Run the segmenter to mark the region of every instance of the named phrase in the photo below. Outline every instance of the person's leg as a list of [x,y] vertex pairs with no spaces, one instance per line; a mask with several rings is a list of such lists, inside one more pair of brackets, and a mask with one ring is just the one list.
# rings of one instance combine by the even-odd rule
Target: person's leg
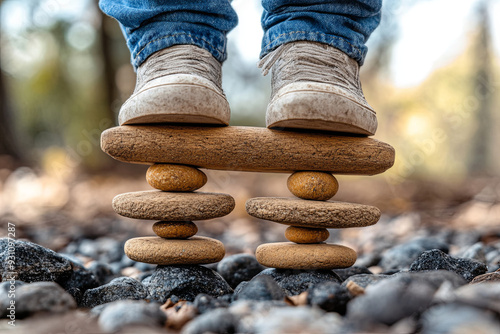
[[229,106],[221,88],[221,64],[226,58],[226,34],[237,25],[237,16],[230,4],[230,0],[213,1],[195,0],[191,1],[177,0],[100,0],[100,8],[108,15],[114,18],[119,22],[131,53],[132,64],[137,72],[137,80],[135,92],[124,104],[120,110],[119,124],[156,123],[176,122],[191,123],[228,124],[230,115]]
[[119,22],[131,53],[132,63],[135,68],[139,67],[146,58],[155,52],[176,45],[185,44],[194,45],[206,49],[221,63],[226,59],[226,34],[237,25],[237,16],[230,4],[230,0],[214,1],[194,0],[190,1],[178,0],[100,0],[99,4],[102,11],[106,14],[114,18]]
[[366,42],[371,34],[380,23],[381,15],[382,0],[342,0],[338,1],[324,0],[262,0],[264,11],[262,18],[262,26],[265,32],[263,40],[261,58],[282,44],[294,41],[308,41],[328,44],[342,51],[362,65],[367,52]]
[[338,131],[373,135],[377,127],[375,114],[364,98],[359,81],[358,67],[363,64],[367,52],[366,41],[380,21],[381,15],[382,0],[333,1],[321,0],[262,0],[264,11],[262,18],[264,33],[261,56],[263,60],[261,64],[265,72],[273,68],[273,99],[268,107],[267,122],[269,127],[291,127]]

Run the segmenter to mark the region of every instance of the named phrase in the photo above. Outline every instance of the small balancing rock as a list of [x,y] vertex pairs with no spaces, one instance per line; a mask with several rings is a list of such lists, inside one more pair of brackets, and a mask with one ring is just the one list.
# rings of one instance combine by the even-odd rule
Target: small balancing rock
[[195,235],[198,231],[197,227],[194,223],[189,221],[183,222],[173,222],[159,221],[154,224],[152,228],[155,234],[162,238],[175,239],[186,239],[190,237]]
[[130,239],[126,242],[124,247],[125,253],[130,259],[140,262],[162,265],[199,264],[206,264],[219,262],[225,256],[225,250],[221,241],[207,237],[195,236],[185,240],[171,239],[167,239],[156,237],[142,237]]
[[197,190],[206,184],[207,178],[203,172],[193,167],[183,165],[165,164],[154,164],[148,168],[146,175],[146,180],[152,187],[164,191],[176,191],[185,192]]
[[292,174],[287,181],[287,187],[292,194],[302,199],[326,201],[333,197],[337,192],[339,187],[338,182],[334,176],[329,173],[324,172],[306,171],[300,171]]
[[381,213],[378,208],[371,206],[359,204],[340,202],[312,201],[291,198],[271,197],[258,197],[249,199],[246,203],[246,210],[250,215],[254,217],[288,225],[313,228],[344,228],[363,227],[373,225],[379,220]]
[[329,233],[327,229],[321,228],[323,229],[307,228],[291,226],[285,230],[285,236],[289,241],[300,244],[309,244],[320,243],[328,239]]
[[118,195],[113,199],[112,205],[115,212],[121,215],[129,218],[151,220],[174,221],[183,221],[202,220],[216,218],[224,216],[228,214],[234,209],[235,203],[233,197],[226,194],[195,192],[166,192],[155,190],[150,191],[145,191],[126,193]]
[[346,268],[352,266],[358,257],[355,251],[345,246],[330,244],[298,244],[287,242],[281,242],[279,243],[271,243],[260,245],[256,251],[256,257],[259,263],[268,267],[280,269],[333,269]]

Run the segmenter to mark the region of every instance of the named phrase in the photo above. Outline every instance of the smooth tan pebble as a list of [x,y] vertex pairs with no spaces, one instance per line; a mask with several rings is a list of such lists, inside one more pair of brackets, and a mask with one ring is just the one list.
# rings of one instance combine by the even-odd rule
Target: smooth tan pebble
[[153,188],[165,191],[193,191],[198,189],[205,185],[207,181],[205,173],[193,167],[183,165],[163,164],[154,164],[148,168],[146,175],[146,180]]
[[346,268],[352,266],[358,257],[355,251],[345,246],[330,244],[298,244],[285,242],[279,243],[272,243],[260,245],[256,251],[256,257],[259,263],[268,267],[280,269],[333,269]]
[[177,239],[166,239],[158,237],[143,237],[130,239],[126,242],[124,247],[125,253],[130,259],[141,262],[162,265],[197,264],[204,264],[215,263],[221,260],[225,254],[225,250],[223,244],[218,240],[206,237],[195,236],[188,239],[181,240]]
[[187,221],[211,219],[224,216],[228,214],[234,209],[235,201],[230,195],[224,194],[196,192],[167,192],[155,190],[126,193],[118,195],[113,199],[112,206],[114,211],[119,214],[126,217],[137,219],[172,221]]
[[154,233],[160,237],[170,239],[185,239],[195,235],[198,231],[197,227],[194,223],[189,221],[183,222],[172,222],[160,221],[155,223],[152,227]]
[[366,205],[350,203],[325,201],[312,201],[293,198],[267,197],[250,198],[246,203],[246,209],[247,213],[254,217],[293,226],[313,228],[344,228],[363,227],[373,225],[379,220],[381,213],[379,209],[375,207]]
[[289,241],[300,244],[310,244],[319,243],[324,241],[328,239],[329,233],[327,229],[321,228],[322,229],[309,228],[290,226],[285,230],[285,236]]
[[320,200],[324,201],[333,197],[337,192],[339,187],[338,182],[334,176],[329,173],[324,172],[306,171],[301,171],[291,174],[287,181],[287,187],[292,194],[302,199],[315,200]]

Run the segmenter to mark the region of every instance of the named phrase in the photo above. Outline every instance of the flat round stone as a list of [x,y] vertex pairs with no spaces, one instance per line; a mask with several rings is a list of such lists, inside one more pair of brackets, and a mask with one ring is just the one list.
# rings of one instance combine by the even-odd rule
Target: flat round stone
[[280,269],[333,269],[346,268],[352,266],[358,257],[355,251],[345,246],[330,244],[298,244],[287,242],[273,243],[260,245],[256,251],[256,257],[259,263],[268,267]]
[[328,239],[329,233],[327,229],[323,228],[320,229],[290,226],[285,230],[285,236],[289,241],[300,244],[310,244],[319,243],[324,241]]
[[227,215],[234,209],[235,203],[232,196],[225,194],[196,192],[180,193],[173,193],[154,190],[150,191],[132,192],[118,195],[113,199],[112,206],[115,212],[129,218],[154,220],[173,221],[181,221],[202,220],[220,217]]
[[184,240],[172,239],[167,239],[156,237],[142,237],[130,239],[126,242],[124,247],[125,253],[130,259],[140,262],[162,265],[197,264],[202,264],[215,263],[221,260],[225,254],[225,250],[223,244],[218,240],[206,237],[195,236]]
[[338,182],[332,174],[324,172],[306,171],[301,171],[291,174],[287,181],[287,187],[292,194],[302,199],[317,200],[325,201],[331,199],[337,192],[339,187]]
[[315,228],[338,228],[361,227],[369,226],[375,224],[379,219],[381,214],[378,208],[371,206],[359,204],[340,202],[334,202],[312,201],[290,198],[268,197],[250,198],[246,203],[246,211],[254,217],[288,225]]
[[192,222],[187,221],[185,222],[172,222],[160,221],[155,223],[152,227],[154,233],[160,237],[164,238],[173,239],[186,239],[190,237],[195,235],[198,231],[197,226]]
[[184,191],[184,192],[197,190],[207,183],[207,178],[205,173],[193,167],[183,165],[163,164],[154,164],[148,168],[146,175],[147,182],[154,188],[164,191]]

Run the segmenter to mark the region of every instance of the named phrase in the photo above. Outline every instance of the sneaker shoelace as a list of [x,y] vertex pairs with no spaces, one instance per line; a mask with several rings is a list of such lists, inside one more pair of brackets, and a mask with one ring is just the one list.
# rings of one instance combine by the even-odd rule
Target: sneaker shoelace
[[151,55],[144,64],[139,67],[137,71],[137,82],[135,92],[139,91],[146,83],[157,78],[170,75],[183,74],[187,74],[204,78],[213,83],[222,95],[221,64],[209,52],[199,47],[192,45],[176,45],[171,47],[161,50]]
[[356,61],[350,58],[344,53],[333,47],[320,43],[300,41],[289,43],[282,45],[262,58],[258,65],[262,70],[263,75],[267,75],[272,68],[272,98],[278,90],[284,86],[296,82],[314,82],[331,84],[342,87],[350,91],[356,95],[361,94],[361,98],[364,100],[359,79],[359,67]]

